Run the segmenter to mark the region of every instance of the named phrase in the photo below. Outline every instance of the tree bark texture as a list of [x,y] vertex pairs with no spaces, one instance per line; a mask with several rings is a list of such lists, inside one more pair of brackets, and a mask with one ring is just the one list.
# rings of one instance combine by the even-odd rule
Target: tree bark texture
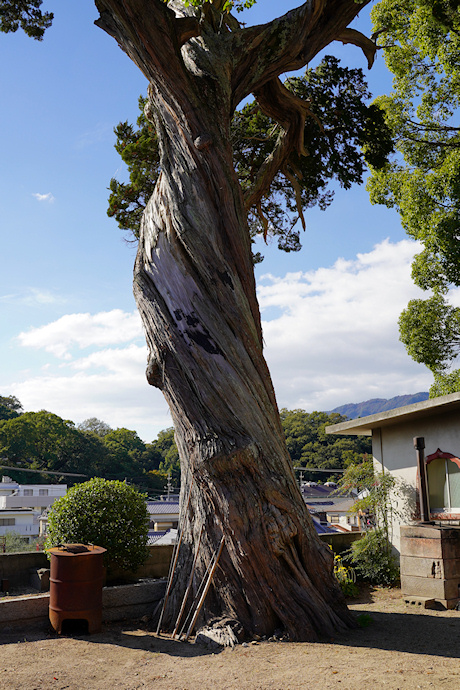
[[[195,595],[223,536],[224,546],[199,621],[208,625],[215,621],[230,621],[239,634],[264,636],[281,627],[295,640],[310,640],[348,626],[351,621],[334,574],[331,550],[319,540],[293,475],[270,377],[263,355],[262,331],[256,295],[245,203],[233,167],[229,128],[235,106],[252,91],[269,101],[270,85],[283,71],[304,66],[317,52],[340,34],[362,6],[350,0],[311,1],[269,24],[246,29],[226,29],[211,4],[201,13],[176,1],[166,5],[158,0],[96,0],[101,17],[97,24],[111,34],[149,79],[148,117],[155,120],[161,146],[162,170],[154,193],[145,210],[134,274],[134,292],[143,322],[149,350],[147,380],[163,391],[173,417],[182,470],[181,521],[183,535],[174,582],[163,621],[172,630],[187,586],[196,546],[200,542],[192,588]],[[280,124],[289,132],[289,113]],[[186,609],[194,608],[192,596]]]

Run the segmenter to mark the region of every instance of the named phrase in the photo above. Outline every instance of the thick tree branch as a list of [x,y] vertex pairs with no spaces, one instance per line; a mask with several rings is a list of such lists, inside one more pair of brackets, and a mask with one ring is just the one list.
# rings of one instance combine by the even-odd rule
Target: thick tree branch
[[370,0],[365,0],[359,4],[351,0],[309,0],[300,7],[291,11],[267,24],[243,29],[232,34],[233,47],[232,52],[234,58],[232,83],[234,108],[245,97],[285,71],[290,71],[302,68],[322,49],[332,41],[340,39],[348,25]]
[[374,62],[377,49],[375,41],[367,37],[359,31],[349,28],[347,28],[336,38],[344,44],[349,43],[361,48],[368,61],[368,68],[370,69]]
[[151,82],[159,78],[169,78],[171,82],[178,81],[185,72],[179,47],[186,41],[200,33],[198,22],[191,17],[176,18],[175,13],[160,0],[151,0],[147,3],[143,0],[94,0],[101,17],[94,23],[115,39],[123,50]]
[[278,122],[283,127],[274,150],[267,158],[261,168],[253,185],[246,195],[245,204],[247,210],[254,206],[258,206],[261,200],[268,192],[271,184],[276,174],[284,165],[293,151],[301,155],[307,155],[304,146],[304,130],[306,117],[311,114],[309,108],[310,103],[299,98],[285,87],[277,77],[260,87],[254,94],[261,109],[264,113]]

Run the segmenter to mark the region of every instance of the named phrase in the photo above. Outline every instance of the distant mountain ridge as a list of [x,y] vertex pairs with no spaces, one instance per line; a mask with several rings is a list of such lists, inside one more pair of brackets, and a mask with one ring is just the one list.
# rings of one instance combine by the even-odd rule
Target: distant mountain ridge
[[427,400],[429,396],[428,392],[417,392],[419,393],[396,396],[390,399],[386,399],[378,398],[372,399],[358,403],[349,403],[335,408],[330,411],[346,416],[350,419],[354,419],[382,412],[404,406]]

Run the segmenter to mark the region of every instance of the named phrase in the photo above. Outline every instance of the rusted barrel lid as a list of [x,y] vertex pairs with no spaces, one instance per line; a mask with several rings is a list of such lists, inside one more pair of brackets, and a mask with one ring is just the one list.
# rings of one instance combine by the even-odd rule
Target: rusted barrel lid
[[92,544],[84,545],[86,544],[62,544],[52,548],[46,550],[51,554],[57,556],[69,556],[91,554],[102,554],[106,552],[106,549]]

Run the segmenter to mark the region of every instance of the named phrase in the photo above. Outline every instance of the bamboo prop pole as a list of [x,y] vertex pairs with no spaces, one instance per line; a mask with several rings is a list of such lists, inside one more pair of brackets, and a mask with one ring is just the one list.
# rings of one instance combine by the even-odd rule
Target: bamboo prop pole
[[223,548],[225,537],[223,536],[221,540],[219,548],[213,565],[209,573],[207,582],[200,600],[185,637],[183,641],[187,641],[194,627],[199,614],[211,584],[213,576],[217,567]]
[[204,529],[204,524],[201,529],[197,545],[193,562],[189,579],[182,603],[181,608],[179,612],[175,627],[172,634],[172,639],[174,639],[177,633],[178,628],[184,612],[186,604],[192,585],[194,573],[201,541],[202,534]]
[[[157,636],[159,634],[164,613],[171,589],[176,566],[183,535],[183,524],[180,529],[180,535],[175,548],[171,562],[168,577],[168,583],[163,602],[163,604],[158,623],[156,632]],[[186,507],[181,520],[184,520],[189,508],[193,483],[193,477],[192,475],[190,486]]]

